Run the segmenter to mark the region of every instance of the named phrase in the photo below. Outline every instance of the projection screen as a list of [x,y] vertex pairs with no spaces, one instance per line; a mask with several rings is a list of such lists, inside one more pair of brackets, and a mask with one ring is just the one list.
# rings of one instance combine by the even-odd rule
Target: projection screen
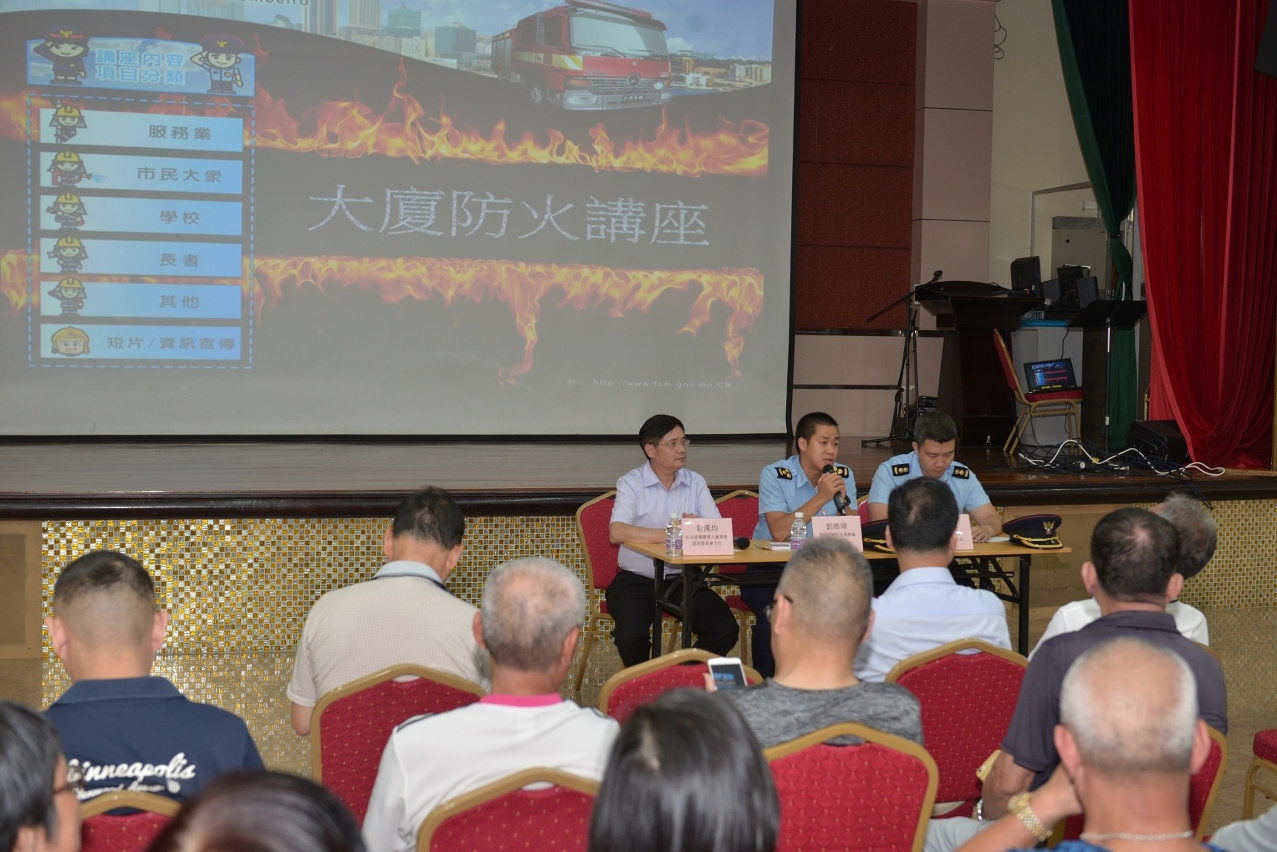
[[634,0],[634,7],[587,0],[216,0],[0,0],[0,435],[629,435],[652,412],[676,413],[695,434],[783,433],[788,380],[796,4],[782,0]]

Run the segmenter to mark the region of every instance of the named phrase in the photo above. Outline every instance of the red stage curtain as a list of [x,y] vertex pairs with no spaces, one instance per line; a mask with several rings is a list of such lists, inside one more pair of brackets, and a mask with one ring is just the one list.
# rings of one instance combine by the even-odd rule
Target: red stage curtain
[[1269,467],[1273,408],[1274,340],[1277,318],[1277,81],[1253,70],[1268,0],[1129,0],[1139,213],[1153,338],[1151,417],[1177,420],[1195,461],[1235,467]]

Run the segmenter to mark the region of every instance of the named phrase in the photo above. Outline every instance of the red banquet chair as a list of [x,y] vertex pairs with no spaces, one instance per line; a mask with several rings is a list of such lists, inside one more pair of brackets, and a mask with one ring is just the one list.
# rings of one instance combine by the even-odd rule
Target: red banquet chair
[[[82,852],[144,852],[179,811],[182,805],[171,799],[150,793],[115,791],[90,799],[81,806],[81,824]],[[124,808],[133,809],[133,813],[113,815],[106,812]]]
[[[596,640],[605,641],[606,635],[615,624],[609,613],[603,592],[611,583],[619,570],[618,561],[620,545],[610,543],[609,528],[616,493],[613,489],[583,504],[576,512],[575,520],[584,555],[588,585],[587,612],[584,634],[584,643],[573,679],[573,691],[578,701],[590,651]],[[652,641],[660,642],[659,632]],[[673,621],[672,616],[665,616],[665,620]]]
[[[1189,806],[1190,821],[1197,841],[1202,841],[1206,835],[1217,794],[1228,763],[1228,747],[1226,737],[1216,729],[1208,726],[1208,731],[1211,741],[1211,750],[1203,766],[1190,777]],[[1075,840],[1080,838],[1084,824],[1084,814],[1067,818],[1064,822],[1062,832],[1057,828],[1057,834],[1064,840]]]
[[1246,776],[1243,809],[1243,819],[1252,819],[1254,814],[1254,795],[1256,790],[1270,800],[1277,799],[1277,792],[1260,784],[1256,778],[1261,769],[1273,774],[1277,774],[1277,729],[1256,731],[1253,741],[1253,759]]
[[937,800],[944,804],[945,812],[936,816],[970,816],[981,792],[975,772],[1000,745],[1012,718],[1028,661],[1022,656],[979,640],[963,638],[899,662],[885,677],[887,683],[897,683],[910,691],[920,701],[924,742],[939,768],[940,778]]
[[[533,849],[543,852],[584,852],[587,845],[590,820],[598,787],[597,783],[553,769],[533,768],[506,777],[443,803],[428,814],[417,833],[417,852],[498,852]],[[536,784],[534,789],[523,789]]]
[[1004,445],[1004,454],[1013,455],[1031,419],[1038,417],[1064,415],[1067,436],[1075,440],[1079,438],[1078,419],[1079,413],[1078,405],[1084,400],[1084,391],[1080,388],[1056,391],[1025,392],[1005,341],[1000,332],[994,328],[993,333],[995,344],[1008,384],[1020,408],[1016,422]]
[[[921,852],[937,791],[938,773],[935,762],[921,745],[853,722],[829,726],[800,738],[765,750],[780,801],[780,827],[776,852],[803,852],[833,849],[871,849],[875,852]],[[849,735],[865,740],[861,745],[833,746],[827,741]]]
[[324,694],[314,708],[312,715],[312,776],[345,802],[360,825],[364,818],[384,748],[396,726],[417,715],[443,712],[472,704],[485,694],[480,686],[450,674],[416,665],[405,664],[389,667]]
[[[601,689],[598,704],[601,711],[624,724],[640,705],[652,702],[663,693],[680,688],[704,689],[704,677],[708,672],[706,661],[717,656],[701,649],[684,649],[622,670],[611,677]],[[747,683],[756,684],[763,682],[762,676],[752,667],[744,666]]]
[[[756,492],[745,490],[737,490],[724,495],[715,501],[721,515],[732,520],[734,537],[751,537],[759,519],[759,496]],[[737,617],[741,630],[740,646],[744,663],[750,665],[750,634],[756,621],[751,609],[740,595],[726,595],[725,601]],[[717,572],[725,574],[743,573],[746,567],[742,565],[720,565]]]

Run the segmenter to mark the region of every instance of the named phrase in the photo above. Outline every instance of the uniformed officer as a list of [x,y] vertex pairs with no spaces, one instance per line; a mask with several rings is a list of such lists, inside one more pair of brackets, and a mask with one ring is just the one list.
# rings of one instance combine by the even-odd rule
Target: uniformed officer
[[[838,464],[839,426],[831,416],[822,412],[813,412],[802,416],[795,429],[796,455],[763,467],[760,476],[759,522],[753,533],[755,539],[784,541],[789,539],[795,513],[802,512],[804,519],[839,514],[834,497],[841,494],[850,513],[855,513],[856,499],[854,480],[851,468]],[[775,596],[775,586],[745,586],[740,595],[757,616],[751,644],[753,666],[766,677],[774,675],[774,662],[770,646],[770,623],[766,613]],[[829,465],[834,469],[830,472],[824,472]],[[808,519],[808,537],[812,534]]]
[[892,457],[879,466],[872,481],[868,498],[868,513],[871,521],[887,519],[888,499],[893,488],[923,476],[943,481],[953,491],[960,512],[969,514],[972,522],[972,536],[975,542],[983,542],[1002,533],[1000,517],[974,473],[967,466],[954,461],[957,438],[956,424],[948,414],[932,413],[919,416],[914,427],[913,452]]

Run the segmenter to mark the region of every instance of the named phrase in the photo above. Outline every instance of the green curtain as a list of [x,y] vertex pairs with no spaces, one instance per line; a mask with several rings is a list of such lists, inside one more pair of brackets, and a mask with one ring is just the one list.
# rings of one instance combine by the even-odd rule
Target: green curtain
[[[1118,298],[1132,299],[1132,259],[1119,234],[1119,224],[1130,214],[1135,202],[1136,183],[1128,11],[1127,0],[1052,0],[1058,45],[1069,102],[1083,158],[1109,238],[1110,255],[1118,277]],[[1115,448],[1125,447],[1131,422],[1136,419],[1139,399],[1134,335],[1133,330],[1115,330],[1113,342],[1112,371],[1109,393],[1110,445]]]

